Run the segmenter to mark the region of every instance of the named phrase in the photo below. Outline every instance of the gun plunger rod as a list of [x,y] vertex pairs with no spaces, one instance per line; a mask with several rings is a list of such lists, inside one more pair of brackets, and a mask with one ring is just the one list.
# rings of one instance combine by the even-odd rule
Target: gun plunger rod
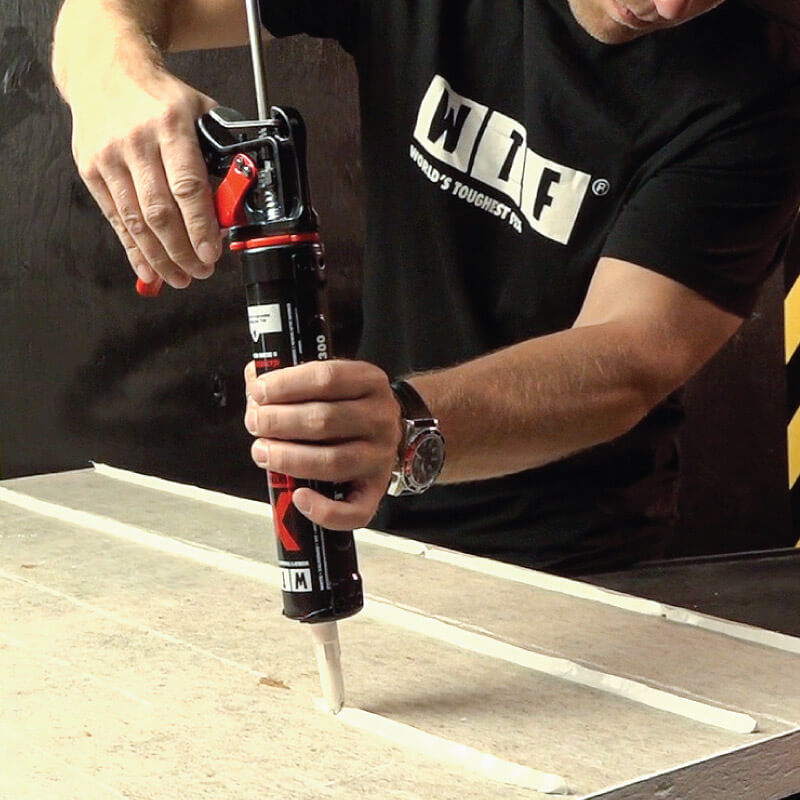
[[258,5],[258,0],[245,0],[252,63],[254,76],[255,90],[259,121],[264,121],[270,119],[270,111],[264,54]]

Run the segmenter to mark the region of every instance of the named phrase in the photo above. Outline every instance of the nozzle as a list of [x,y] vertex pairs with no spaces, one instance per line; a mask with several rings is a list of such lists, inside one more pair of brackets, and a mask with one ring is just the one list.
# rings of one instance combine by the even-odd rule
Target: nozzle
[[319,670],[324,701],[328,711],[333,714],[338,714],[344,703],[344,684],[341,663],[341,655],[337,621],[314,623],[310,624],[312,640]]

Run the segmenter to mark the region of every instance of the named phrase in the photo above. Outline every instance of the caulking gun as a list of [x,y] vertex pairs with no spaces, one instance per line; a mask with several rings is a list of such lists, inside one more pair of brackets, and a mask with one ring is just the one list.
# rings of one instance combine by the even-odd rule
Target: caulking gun
[[[332,358],[331,334],[325,299],[325,263],[317,216],[311,202],[307,168],[305,124],[296,110],[268,105],[257,0],[246,0],[259,120],[248,120],[232,109],[217,107],[202,116],[197,125],[200,144],[210,176],[222,179],[213,197],[220,226],[226,229],[229,250],[236,254],[242,270],[254,361],[258,374],[304,362]],[[337,620],[356,614],[364,605],[353,532],[329,531],[311,522],[296,510],[291,501],[292,491],[304,485],[335,498],[340,490],[334,485],[299,480],[269,471],[267,478],[282,578],[283,609],[288,618],[310,623],[327,708],[336,714],[344,703]],[[137,292],[151,297],[160,291],[161,282],[146,284],[138,281]]]

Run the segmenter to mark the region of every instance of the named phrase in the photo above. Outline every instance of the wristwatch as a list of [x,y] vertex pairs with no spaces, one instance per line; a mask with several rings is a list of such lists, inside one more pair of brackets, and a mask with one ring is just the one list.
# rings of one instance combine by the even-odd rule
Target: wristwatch
[[421,494],[431,487],[441,472],[444,463],[445,451],[445,442],[438,426],[438,420],[434,418],[419,394],[407,381],[392,382],[391,387],[401,407],[404,427],[403,434],[398,450],[398,456],[387,493],[392,496],[398,496],[406,494]]

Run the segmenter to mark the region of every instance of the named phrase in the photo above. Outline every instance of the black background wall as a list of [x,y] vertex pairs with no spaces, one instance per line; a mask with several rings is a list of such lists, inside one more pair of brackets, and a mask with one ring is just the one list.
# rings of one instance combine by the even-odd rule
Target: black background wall
[[[238,276],[230,263],[221,263],[216,276],[184,292],[166,291],[158,300],[142,300],[134,293],[131,273],[115,239],[75,173],[69,147],[70,116],[49,82],[49,39],[59,0],[6,0],[0,8],[0,478],[85,467],[94,460],[250,496],[263,497],[263,476],[248,461],[249,438],[240,425],[244,407],[241,373],[249,348]],[[782,364],[782,278],[777,274],[766,288],[756,316],[715,361],[687,387],[688,419],[682,438],[685,472],[681,500],[684,522],[674,551],[676,555],[764,548],[790,544],[784,435],[785,393]],[[312,182],[331,264],[331,299],[339,354],[352,354],[359,330],[358,294],[362,229],[355,78],[347,58],[330,43],[299,38],[273,44],[268,55],[272,102],[295,105],[303,111],[310,129]],[[170,61],[175,71],[221,102],[253,113],[249,57],[244,49],[180,55]]]

